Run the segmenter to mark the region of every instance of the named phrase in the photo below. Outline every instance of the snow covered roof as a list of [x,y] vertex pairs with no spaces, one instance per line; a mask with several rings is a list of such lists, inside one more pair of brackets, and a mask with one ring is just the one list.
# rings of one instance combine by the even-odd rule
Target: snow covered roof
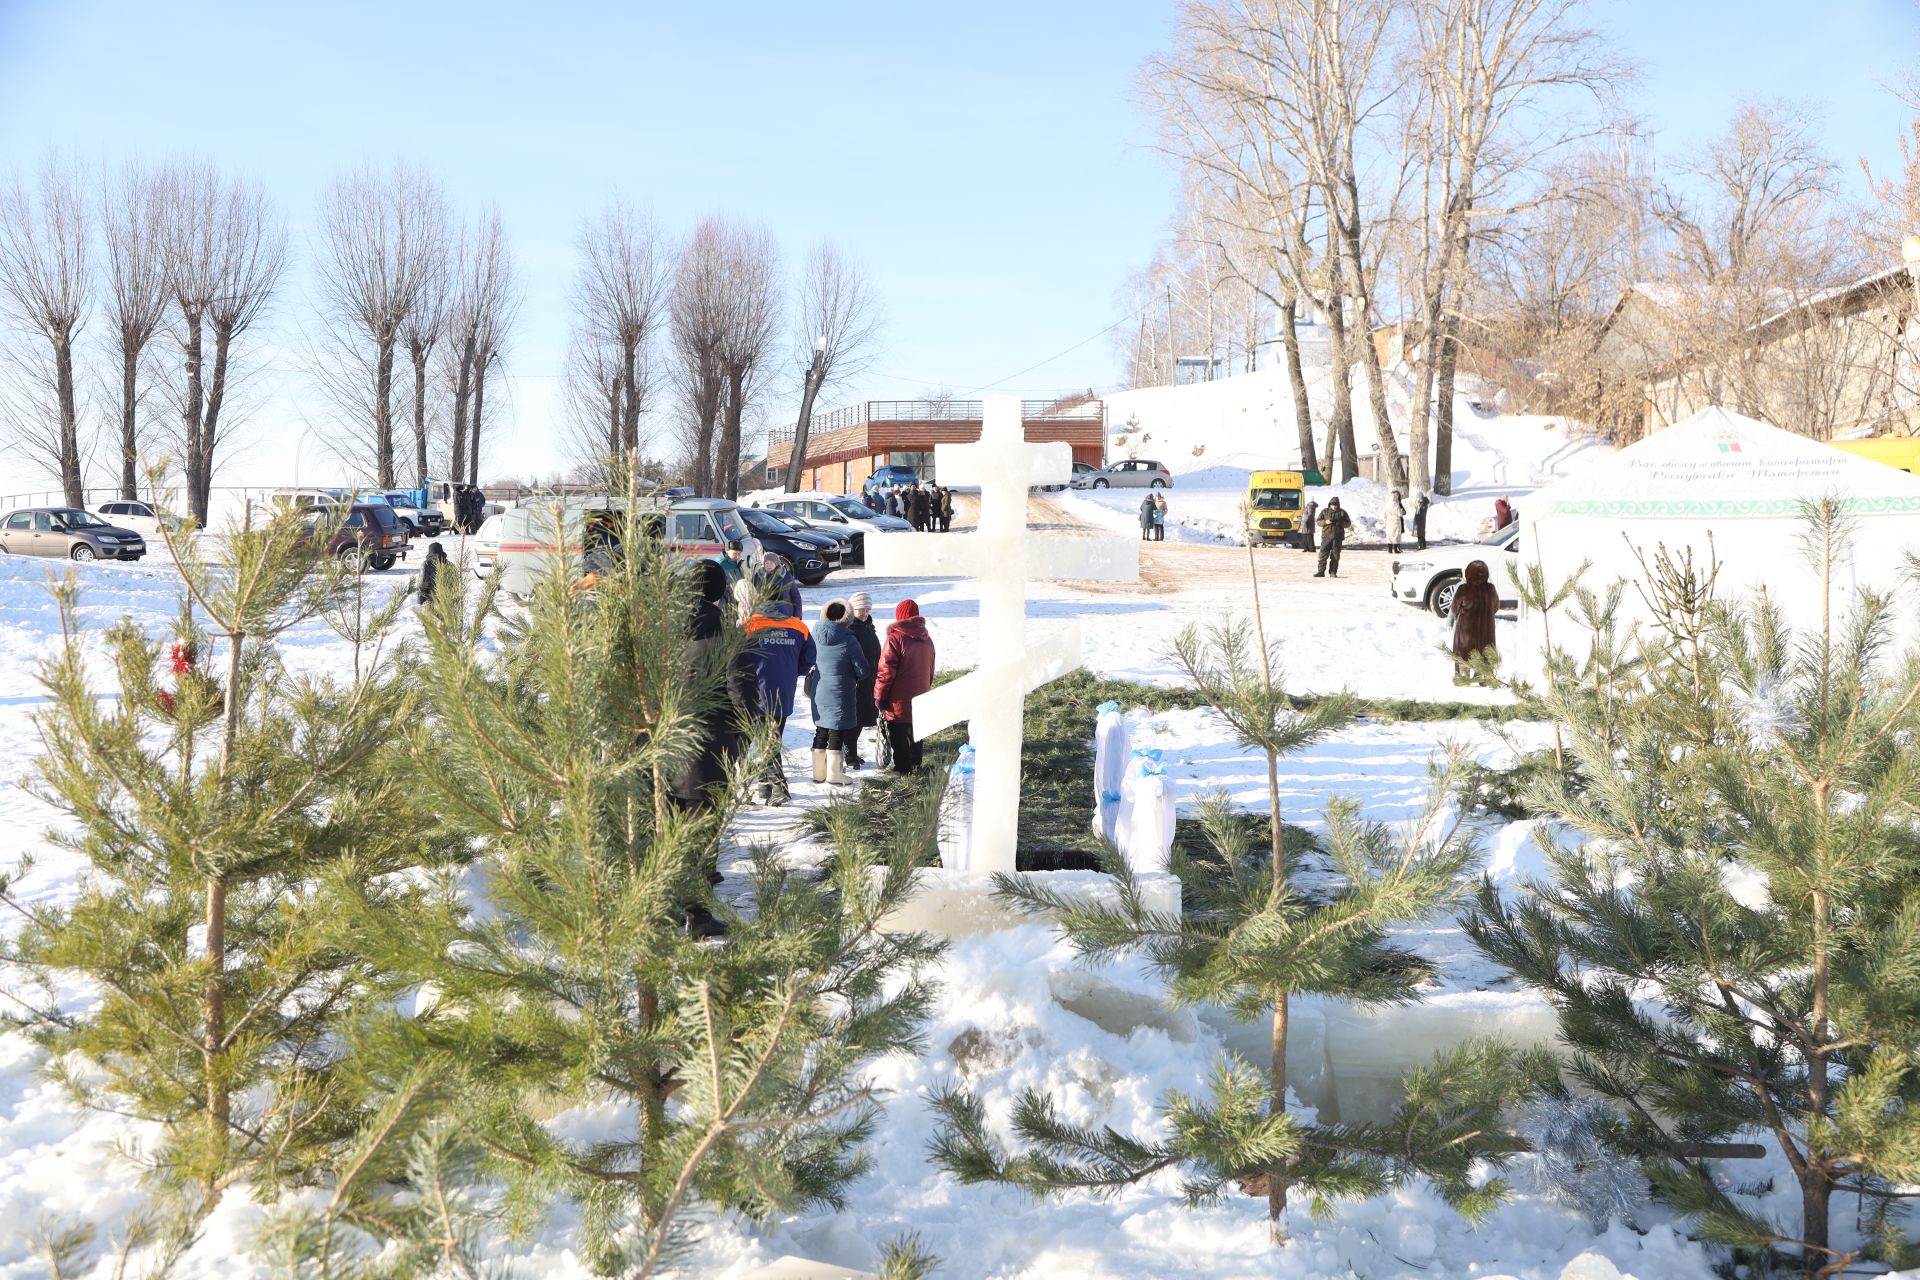
[[1801,501],[1838,493],[1856,515],[1920,515],[1920,478],[1719,407],[1711,407],[1533,494],[1526,504],[1527,517],[1559,515],[1628,518],[1797,518]]

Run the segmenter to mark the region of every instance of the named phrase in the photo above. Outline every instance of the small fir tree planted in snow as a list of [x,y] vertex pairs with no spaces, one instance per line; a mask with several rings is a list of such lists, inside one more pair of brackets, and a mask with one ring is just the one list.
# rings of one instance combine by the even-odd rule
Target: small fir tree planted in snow
[[[169,534],[188,594],[170,639],[150,638],[126,620],[103,635],[114,678],[106,687],[89,671],[90,642],[78,619],[76,583],[55,584],[64,637],[39,677],[48,694],[35,790],[67,820],[49,839],[85,859],[89,869],[71,903],[27,903],[0,881],[0,897],[25,918],[7,957],[37,976],[45,994],[27,1019],[78,1100],[160,1123],[165,1140],[149,1157],[165,1182],[197,1191],[202,1210],[237,1177],[253,1178],[264,1193],[288,1178],[308,1178],[350,1127],[365,1100],[340,1082],[338,1030],[368,990],[365,963],[329,936],[330,882],[348,864],[352,879],[371,880],[410,861],[420,850],[393,752],[411,700],[392,655],[375,651],[352,679],[292,675],[281,663],[279,636],[327,608],[348,588],[337,567],[316,556],[297,513],[283,512],[221,534],[222,565],[204,564],[189,540]],[[52,995],[63,974],[80,974],[92,984],[93,1002],[69,1011]]]
[[[1819,502],[1807,511],[1811,561],[1830,603],[1796,629],[1767,598],[1730,604],[1715,592],[1716,565],[1662,552],[1648,560],[1642,590],[1656,621],[1638,637],[1642,662],[1602,684],[1558,679],[1546,694],[1581,782],[1543,778],[1531,800],[1540,810],[1562,814],[1578,844],[1541,832],[1552,876],[1515,899],[1484,885],[1467,926],[1478,946],[1554,1003],[1578,1081],[1620,1109],[1612,1140],[1640,1156],[1657,1188],[1714,1239],[1754,1253],[1780,1253],[1808,1274],[1835,1274],[1864,1257],[1905,1260],[1896,1212],[1920,1176],[1920,1077],[1914,1063],[1920,1020],[1920,649],[1897,654],[1895,642],[1913,626],[1890,598],[1867,590],[1839,600],[1830,581],[1850,532],[1837,502]],[[1701,1145],[1741,1133],[1770,1137],[1797,1182],[1798,1211],[1770,1218],[1728,1190],[1745,1169],[1722,1169],[1695,1154]],[[1834,1195],[1859,1195],[1868,1231],[1856,1246],[1834,1238]]]
[[[365,1028],[361,1041],[369,1072],[399,1077],[421,1053],[447,1063],[457,1079],[455,1116],[508,1187],[504,1227],[527,1229],[561,1199],[580,1209],[583,1252],[601,1272],[645,1275],[672,1257],[692,1221],[717,1209],[762,1217],[812,1202],[838,1203],[845,1183],[867,1166],[862,1149],[877,1111],[861,1071],[875,1054],[917,1050],[926,992],[914,975],[938,948],[922,936],[880,933],[877,923],[910,892],[913,839],[882,850],[841,824],[836,853],[819,874],[796,871],[766,848],[751,856],[752,911],[736,912],[714,896],[706,875],[751,764],[742,759],[707,811],[675,804],[667,780],[700,747],[703,719],[726,702],[728,673],[742,642],[729,623],[717,651],[695,663],[686,654],[697,598],[686,563],[664,555],[630,517],[621,539],[626,554],[603,564],[590,591],[557,572],[543,575],[521,618],[502,623],[499,645],[482,636],[492,606],[468,613],[460,587],[437,591],[427,616],[423,683],[433,716],[411,744],[422,786],[478,852],[473,868],[453,868],[423,884],[404,913],[371,902],[349,922],[359,949],[422,991],[419,1014]],[[724,939],[699,938],[685,927],[692,904],[705,906],[727,926]],[[475,902],[468,887],[483,878],[486,897]]]
[[1168,1138],[1141,1138],[1066,1124],[1043,1092],[1020,1096],[1011,1124],[1021,1146],[1010,1152],[991,1136],[980,1101],[957,1091],[938,1099],[946,1122],[934,1148],[935,1160],[965,1181],[1004,1180],[1040,1194],[1077,1188],[1108,1193],[1171,1166],[1185,1170],[1187,1195],[1199,1203],[1235,1186],[1266,1197],[1275,1240],[1284,1239],[1289,1192],[1300,1187],[1320,1212],[1334,1200],[1370,1197],[1415,1174],[1427,1176],[1450,1202],[1469,1215],[1485,1212],[1507,1193],[1501,1181],[1478,1181],[1477,1162],[1502,1163],[1514,1146],[1500,1126],[1505,1109],[1536,1094],[1552,1077],[1548,1058],[1489,1043],[1467,1044],[1407,1078],[1407,1102],[1382,1124],[1310,1124],[1287,1110],[1287,1055],[1291,1001],[1309,994],[1371,1005],[1417,1001],[1432,966],[1389,940],[1391,927],[1430,918],[1458,900],[1477,854],[1450,799],[1453,762],[1437,770],[1425,815],[1403,833],[1359,818],[1354,804],[1335,800],[1329,809],[1323,861],[1281,820],[1277,760],[1351,719],[1349,700],[1328,699],[1297,715],[1273,677],[1277,664],[1246,623],[1228,623],[1205,633],[1189,628],[1175,654],[1195,686],[1245,744],[1266,755],[1271,809],[1264,847],[1253,846],[1244,821],[1218,796],[1201,808],[1211,854],[1196,858],[1176,851],[1171,867],[1182,883],[1184,915],[1148,911],[1122,861],[1109,860],[1122,892],[1118,908],[1059,901],[1039,881],[1003,876],[1001,890],[1032,909],[1054,915],[1063,934],[1090,960],[1143,951],[1179,1003],[1218,1003],[1242,1018],[1272,1017],[1272,1052],[1261,1068],[1232,1058],[1217,1065],[1203,1095],[1167,1099]]

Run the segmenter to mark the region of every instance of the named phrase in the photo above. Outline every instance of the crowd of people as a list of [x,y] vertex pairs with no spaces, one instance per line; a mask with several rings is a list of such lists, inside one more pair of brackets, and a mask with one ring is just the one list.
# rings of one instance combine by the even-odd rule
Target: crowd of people
[[870,510],[907,520],[915,530],[925,532],[951,532],[954,509],[952,490],[931,482],[925,485],[915,482],[905,485],[880,485],[863,493],[863,500]]
[[700,748],[669,781],[675,803],[694,810],[712,807],[716,791],[756,740],[767,744],[746,797],[754,804],[781,805],[791,799],[779,740],[803,688],[813,710],[812,777],[815,782],[844,786],[850,771],[869,765],[861,749],[866,730],[875,729],[872,761],[903,775],[917,772],[922,758],[912,730],[912,700],[932,688],[936,649],[915,601],[902,600],[883,639],[872,615],[873,601],[866,591],[826,602],[810,625],[805,619],[798,585],[781,556],[763,552],[745,563],[756,566],[736,581],[728,571],[741,563],[734,557],[692,563],[697,599],[685,656],[690,670],[706,659],[727,626],[739,626],[745,640],[724,681],[726,695],[699,716]]

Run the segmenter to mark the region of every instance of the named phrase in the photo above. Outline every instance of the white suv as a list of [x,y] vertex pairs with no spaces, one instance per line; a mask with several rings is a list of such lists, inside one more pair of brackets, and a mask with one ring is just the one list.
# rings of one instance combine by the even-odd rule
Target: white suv
[[1519,521],[1515,521],[1474,543],[1431,545],[1425,550],[1404,552],[1391,562],[1391,594],[1399,601],[1426,608],[1441,618],[1449,618],[1453,596],[1461,582],[1466,566],[1474,560],[1488,561],[1491,582],[1501,591],[1503,608],[1517,607],[1517,601],[1506,598],[1513,588],[1505,566],[1515,563],[1519,546]]

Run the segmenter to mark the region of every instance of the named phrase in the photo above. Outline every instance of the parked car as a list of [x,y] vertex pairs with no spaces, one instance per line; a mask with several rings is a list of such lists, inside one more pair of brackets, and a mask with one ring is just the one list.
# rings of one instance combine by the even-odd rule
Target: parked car
[[[161,535],[161,516],[149,502],[136,500],[115,500],[98,504],[92,512],[114,526],[138,533],[145,539],[158,539]],[[167,529],[176,531],[183,527],[183,521],[174,516],[165,516]]]
[[360,496],[357,501],[370,503],[383,502],[393,510],[410,537],[435,537],[445,530],[447,522],[445,515],[439,509],[418,505],[416,493],[400,490],[370,492]]
[[63,506],[26,508],[10,512],[0,521],[0,552],[85,562],[101,559],[136,561],[146,555],[146,544],[140,533],[113,524],[84,509]]
[[1476,542],[1430,545],[1426,550],[1409,552],[1391,562],[1391,592],[1397,600],[1424,608],[1442,618],[1449,618],[1453,596],[1461,582],[1466,565],[1475,560],[1489,560],[1491,582],[1502,592],[1502,609],[1517,608],[1518,600],[1506,598],[1514,589],[1503,565],[1511,562],[1503,558],[1518,555],[1520,524],[1516,521]]
[[765,518],[791,530],[829,539],[837,546],[842,566],[864,563],[864,526],[851,523],[844,525],[827,524],[809,525],[805,520],[788,512],[764,507],[751,507],[745,509],[755,511]]
[[343,487],[315,487],[278,489],[267,496],[271,504],[294,507],[303,510],[329,509],[349,505],[353,502],[352,491]]
[[898,464],[887,464],[878,468],[862,483],[862,496],[884,487],[904,487],[916,483],[919,478],[917,468]]
[[1064,484],[1053,484],[1038,486],[1043,492],[1059,492],[1071,486],[1080,487],[1076,484],[1084,477],[1089,477],[1099,469],[1092,464],[1076,460],[1072,464],[1069,482]]
[[477,577],[485,578],[493,571],[499,552],[501,530],[504,517],[500,515],[493,515],[484,520],[476,531],[466,538],[466,547],[471,557],[473,570]]
[[1076,468],[1071,483],[1075,489],[1103,489],[1111,487],[1137,487],[1168,488],[1173,484],[1171,473],[1158,462],[1144,459],[1127,459],[1114,462],[1103,468],[1093,468],[1083,473]]
[[824,580],[828,574],[841,565],[844,554],[840,540],[825,533],[794,527],[769,512],[752,508],[735,508],[749,530],[762,544],[765,549],[785,557],[792,567],[795,576],[804,586],[814,586]]
[[396,561],[409,553],[408,535],[391,508],[382,503],[350,503],[342,517],[336,508],[316,506],[306,520],[306,537],[316,539],[325,534],[324,554],[337,557],[355,572],[380,571],[392,568]]
[[855,527],[866,533],[908,531],[913,526],[904,519],[874,511],[858,499],[844,495],[815,492],[798,494],[761,503],[764,508],[789,514],[814,527]]

